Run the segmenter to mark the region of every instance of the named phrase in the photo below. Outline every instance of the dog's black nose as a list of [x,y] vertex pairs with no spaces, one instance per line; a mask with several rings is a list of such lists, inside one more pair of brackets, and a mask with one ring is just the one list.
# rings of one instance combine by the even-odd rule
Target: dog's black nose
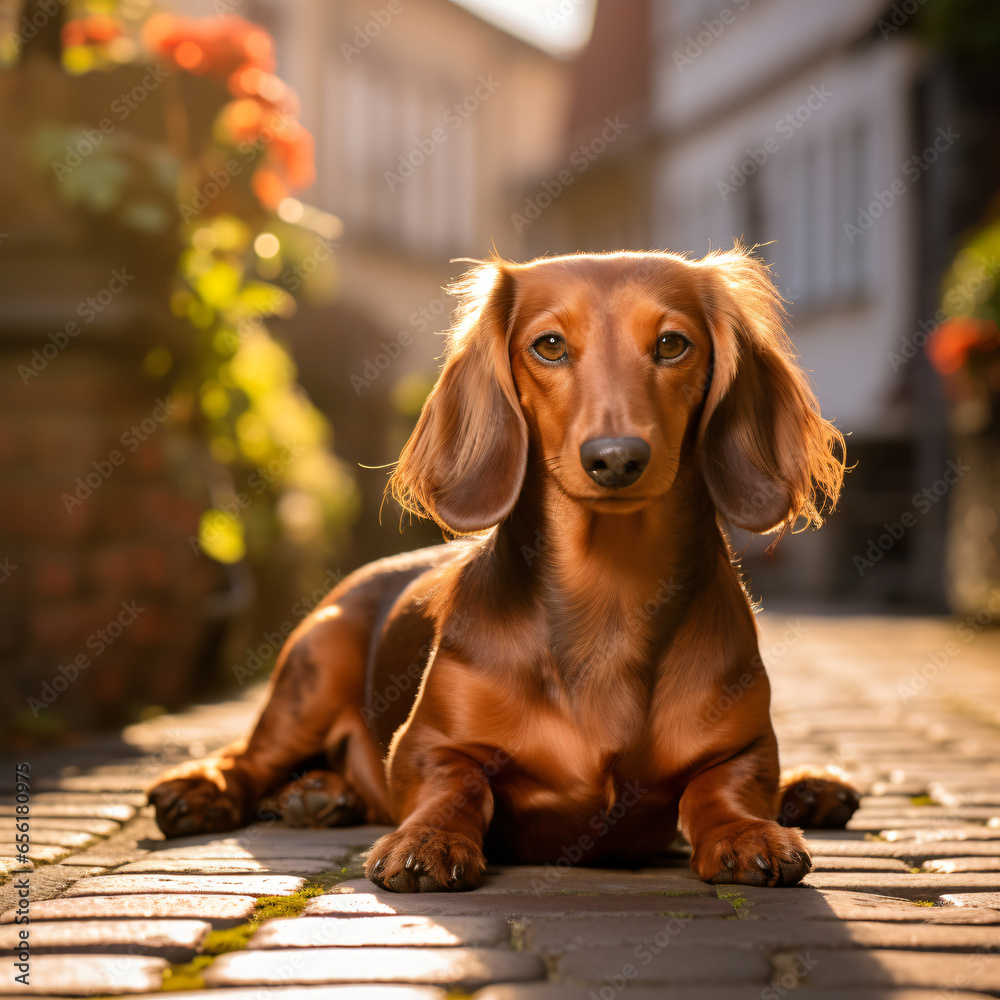
[[580,458],[584,469],[595,482],[604,487],[619,488],[630,485],[639,479],[648,464],[651,453],[648,443],[637,437],[622,438],[597,438],[586,441],[580,446]]

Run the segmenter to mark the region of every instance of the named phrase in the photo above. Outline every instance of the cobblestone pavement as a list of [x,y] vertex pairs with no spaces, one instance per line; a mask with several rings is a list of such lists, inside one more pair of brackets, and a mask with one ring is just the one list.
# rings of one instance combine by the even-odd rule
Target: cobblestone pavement
[[[961,998],[1000,994],[1000,633],[973,619],[787,618],[773,614],[761,617],[762,646],[774,687],[774,713],[785,764],[835,764],[856,777],[868,792],[848,831],[809,833],[816,868],[799,888],[712,887],[696,880],[682,856],[640,871],[524,867],[494,868],[481,889],[465,894],[393,895],[360,878],[359,855],[382,829],[292,830],[266,818],[242,831],[163,842],[141,791],[166,764],[201,754],[246,730],[263,694],[259,687],[239,699],[157,719],[126,729],[121,739],[32,755],[31,874],[22,874],[14,846],[15,798],[0,797],[0,993],[14,996],[149,995],[162,989],[254,1000],[277,992],[290,999],[322,989],[345,1000],[437,999],[475,993],[477,1000],[611,1000],[624,990],[632,1000],[667,995],[678,998],[838,998]],[[16,983],[19,891],[25,883],[30,891],[30,986]]]

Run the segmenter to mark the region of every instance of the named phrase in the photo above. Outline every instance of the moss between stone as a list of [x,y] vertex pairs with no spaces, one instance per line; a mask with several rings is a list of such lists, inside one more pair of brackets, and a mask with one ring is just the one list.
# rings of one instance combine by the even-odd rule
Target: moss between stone
[[525,922],[515,919],[508,920],[509,928],[509,945],[511,950],[519,952],[524,951],[527,928]]
[[748,899],[742,896],[738,888],[734,886],[718,885],[716,887],[718,898],[722,899],[728,902],[733,906],[737,916],[741,915],[745,907],[748,911],[751,905]]
[[910,799],[911,806],[923,807],[921,806],[932,806],[938,804],[931,796],[924,794],[925,795],[911,796]]
[[202,972],[214,961],[216,956],[203,954],[186,963],[172,965],[165,969],[162,990],[167,991],[196,990],[205,988]]
[[937,905],[936,901],[932,900],[915,900],[914,903],[915,905],[922,906],[933,907]]
[[[595,898],[605,894],[594,892],[585,892],[577,890],[561,890],[548,893],[545,895],[558,896],[569,896]],[[653,895],[669,897],[685,897],[690,898],[696,894],[680,891],[646,890],[638,895]]]
[[210,931],[204,940],[201,953],[189,962],[174,964],[164,970],[162,991],[173,991],[205,989],[203,972],[220,955],[244,949],[252,935],[263,921],[278,918],[294,918],[300,915],[311,899],[325,894],[333,885],[357,876],[357,865],[349,865],[336,872],[323,873],[309,878],[300,890],[285,896],[261,896],[256,900],[253,913],[247,922],[234,927]]

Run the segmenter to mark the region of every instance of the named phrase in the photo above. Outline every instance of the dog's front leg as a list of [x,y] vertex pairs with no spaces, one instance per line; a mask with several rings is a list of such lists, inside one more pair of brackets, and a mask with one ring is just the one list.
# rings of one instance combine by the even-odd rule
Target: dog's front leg
[[716,884],[740,884],[762,886],[789,886],[798,883],[811,868],[811,859],[800,830],[781,826],[774,821],[777,799],[778,763],[774,735],[770,733],[728,759],[700,773],[687,785],[680,802],[681,825],[693,848],[692,867],[704,881]]
[[397,830],[379,839],[371,849],[366,865],[366,875],[378,886],[398,892],[471,890],[479,884],[484,870],[483,839],[493,813],[493,796],[482,764],[460,748],[449,744],[444,735],[431,726],[410,724],[393,750],[390,766],[390,783],[394,806],[401,823]]

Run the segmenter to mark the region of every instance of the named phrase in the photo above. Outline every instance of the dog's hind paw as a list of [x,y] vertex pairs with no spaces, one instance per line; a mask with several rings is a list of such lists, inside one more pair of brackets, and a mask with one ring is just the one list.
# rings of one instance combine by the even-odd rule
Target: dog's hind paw
[[319,828],[357,825],[365,821],[365,803],[343,776],[333,771],[316,769],[309,771],[277,791],[272,797],[276,810],[290,826]]
[[166,837],[182,837],[207,832],[223,832],[239,828],[246,820],[244,813],[246,798],[245,791],[226,761],[205,760],[193,762],[167,772],[148,792],[148,800],[155,808],[156,823]]
[[825,768],[805,766],[783,773],[781,777],[781,805],[777,820],[782,826],[818,829],[843,829],[860,804],[860,792],[838,774]]

